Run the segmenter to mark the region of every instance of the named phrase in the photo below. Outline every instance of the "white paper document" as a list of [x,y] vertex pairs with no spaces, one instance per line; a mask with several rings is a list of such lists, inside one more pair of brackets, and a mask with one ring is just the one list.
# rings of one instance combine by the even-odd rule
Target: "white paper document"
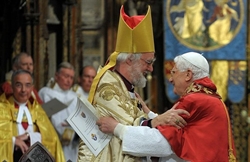
[[101,152],[104,147],[108,144],[112,136],[101,132],[96,124],[96,122],[98,119],[95,108],[90,104],[88,100],[84,99],[79,99],[78,97],[78,101],[76,111],[71,113],[69,117],[67,119],[68,122],[75,131],[84,142],[90,150],[96,156]]

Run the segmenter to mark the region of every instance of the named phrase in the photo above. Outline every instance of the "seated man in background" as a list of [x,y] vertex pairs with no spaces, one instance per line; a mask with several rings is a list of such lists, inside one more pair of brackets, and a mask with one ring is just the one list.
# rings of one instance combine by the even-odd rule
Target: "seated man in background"
[[[0,88],[0,94],[4,93],[7,94],[12,94],[13,92],[11,85],[11,83],[10,78],[12,73],[17,70],[22,69],[28,71],[33,75],[33,61],[32,57],[28,54],[24,52],[21,53],[15,56],[12,60],[12,71],[8,73],[10,77],[8,78],[6,78],[6,82],[3,83]],[[42,104],[42,101],[38,95],[37,91],[33,86],[33,89],[31,93],[31,96],[38,101],[38,103]]]
[[76,109],[77,103],[77,94],[71,90],[71,88],[73,84],[75,73],[74,68],[71,64],[67,62],[64,62],[59,65],[54,77],[55,82],[48,87],[48,86],[42,88],[38,93],[41,98],[45,103],[55,98],[56,98],[61,102],[68,106],[68,107],[62,110],[51,116],[51,121],[58,133],[62,144],[65,157],[66,160],[71,160],[72,162],[76,162],[78,151],[78,140],[75,140],[75,135],[76,135],[74,131],[67,122],[66,120],[70,114],[72,112]]
[[82,97],[87,99],[89,94],[90,89],[94,78],[95,77],[97,72],[96,73],[96,69],[92,66],[87,66],[83,67],[80,71],[78,79],[78,84],[75,84],[72,88],[73,91],[76,92],[79,97]]
[[56,161],[65,162],[61,144],[56,132],[46,114],[37,100],[31,97],[31,93],[33,89],[33,81],[32,76],[29,71],[22,70],[18,70],[13,73],[11,80],[11,83],[13,91],[13,94],[7,94],[3,93],[0,97],[0,135],[0,161],[11,161],[18,162],[24,152],[25,153],[28,149],[28,148],[38,141],[42,143],[45,147],[55,159]]

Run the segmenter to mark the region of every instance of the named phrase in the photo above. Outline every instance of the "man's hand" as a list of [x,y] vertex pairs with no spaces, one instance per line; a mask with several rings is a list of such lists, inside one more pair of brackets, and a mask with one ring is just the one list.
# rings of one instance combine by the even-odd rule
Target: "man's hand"
[[152,120],[151,123],[151,124],[153,128],[159,125],[170,125],[174,126],[179,129],[184,127],[187,123],[186,122],[180,115],[185,115],[190,116],[189,112],[185,111],[187,110],[179,109],[175,109],[179,103],[176,103],[171,109],[160,115],[159,115]]
[[61,126],[64,127],[69,127],[70,125],[65,118],[64,122],[61,123]]
[[26,133],[18,136],[16,136],[15,145],[15,149],[21,149],[22,153],[24,153],[28,150],[29,146],[28,147],[24,141],[28,140],[29,139],[29,135],[30,134]]
[[25,133],[23,134],[15,137],[23,141],[25,141],[29,139],[29,133]]
[[96,125],[98,125],[100,130],[104,133],[109,134],[113,134],[114,130],[118,123],[119,122],[114,119],[115,118],[109,117],[101,117],[96,123]]
[[139,94],[135,92],[135,95],[138,99],[141,104],[143,112],[147,114],[151,111],[150,110],[147,106],[146,104],[142,99]]

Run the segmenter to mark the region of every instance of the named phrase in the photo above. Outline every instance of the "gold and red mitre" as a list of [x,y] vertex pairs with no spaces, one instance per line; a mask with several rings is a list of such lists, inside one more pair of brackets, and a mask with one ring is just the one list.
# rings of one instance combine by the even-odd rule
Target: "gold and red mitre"
[[152,25],[151,10],[150,6],[148,6],[148,9],[146,15],[143,15],[129,16],[124,12],[124,8],[122,5],[120,11],[120,16],[117,35],[116,48],[114,52],[110,55],[106,65],[99,71],[94,80],[91,87],[88,100],[92,103],[96,89],[100,79],[105,72],[109,69],[113,68],[116,64],[116,61],[118,54],[122,52],[127,53],[137,53],[155,52],[154,45],[154,41]]
[[122,5],[120,12],[120,16],[117,36],[116,47],[115,51],[117,52],[134,53],[155,52],[154,45],[154,41],[152,25],[151,12],[150,6],[148,6],[148,9],[146,15],[138,15],[129,17],[124,11],[124,7]]

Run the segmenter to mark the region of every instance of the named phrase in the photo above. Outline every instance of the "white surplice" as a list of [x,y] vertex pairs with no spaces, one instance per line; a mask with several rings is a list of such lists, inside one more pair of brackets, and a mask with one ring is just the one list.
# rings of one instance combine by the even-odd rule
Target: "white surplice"
[[77,94],[79,98],[83,98],[88,99],[89,93],[84,91],[82,87],[80,85],[77,84],[73,85],[74,86],[70,89],[73,91]]
[[[70,90],[65,91],[61,89],[58,85],[59,84],[55,84],[53,88],[47,87],[43,87],[38,93],[41,98],[45,103],[51,100],[52,99],[56,98],[63,103],[67,105],[68,105],[68,107],[51,116],[51,121],[56,130],[59,135],[60,140],[65,130],[65,129],[70,128],[62,125],[63,124],[67,124],[66,120],[70,114],[72,112],[75,110],[77,103],[77,97],[76,93]],[[62,145],[66,161],[70,159],[72,162],[76,162],[77,161],[78,149],[78,142],[73,140],[73,137],[68,145]]]
[[172,150],[170,145],[167,140],[158,130],[154,128],[150,128],[146,126],[124,126],[123,124],[123,131],[119,133],[119,138],[122,139],[122,149],[124,154],[128,154],[139,157],[147,157],[147,160],[142,160],[145,161],[150,162],[150,157],[160,157],[158,162],[185,162],[185,161],[179,158]]

